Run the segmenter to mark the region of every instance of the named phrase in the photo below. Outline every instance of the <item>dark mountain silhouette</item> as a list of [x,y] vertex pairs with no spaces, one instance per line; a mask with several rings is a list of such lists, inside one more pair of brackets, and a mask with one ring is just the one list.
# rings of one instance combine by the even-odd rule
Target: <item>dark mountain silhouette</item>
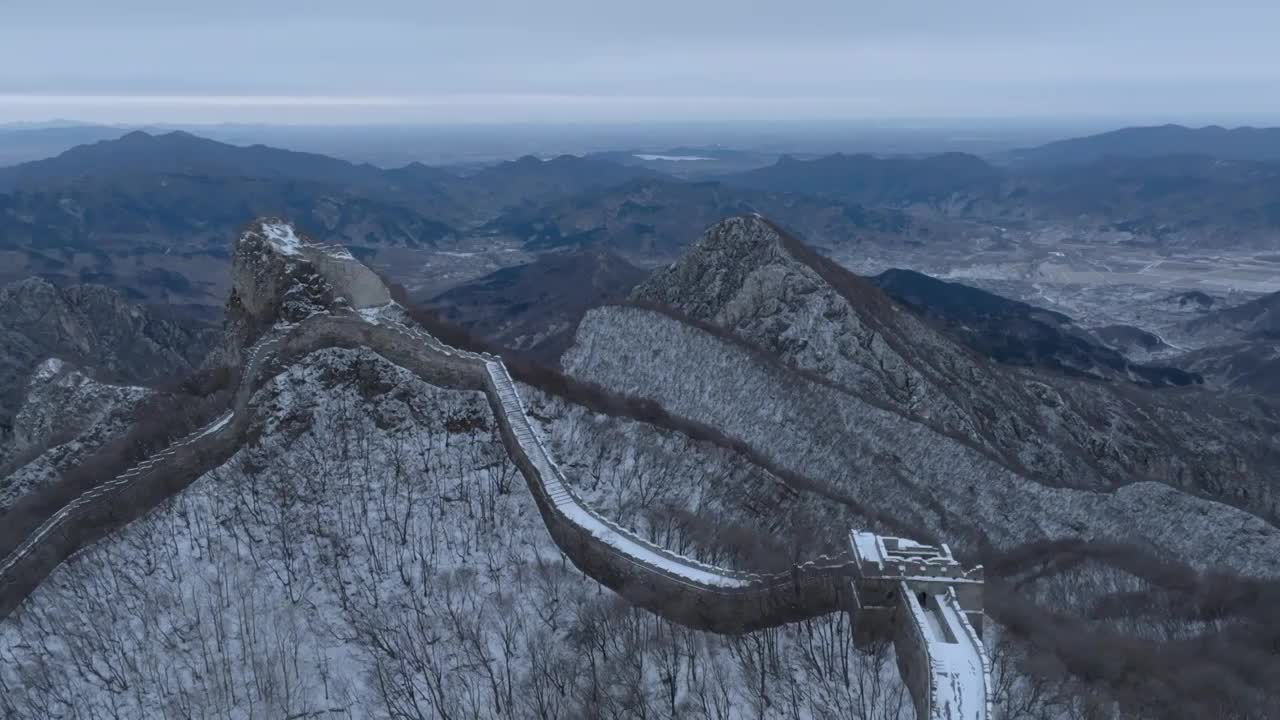
[[1280,220],[1280,163],[1231,161],[1196,155],[1165,155],[1153,157],[1129,157],[1111,156],[1083,164],[1026,169],[1010,176],[998,193],[979,198],[966,209],[973,215],[996,218],[1068,221],[1098,228],[1134,233],[1137,242],[1172,247],[1218,248],[1243,246],[1273,247]]
[[1280,128],[1263,128],[1243,127],[1230,129],[1217,126],[1194,128],[1171,124],[1160,126],[1132,127],[1085,137],[1063,140],[1036,147],[1014,151],[1011,155],[1016,163],[1032,166],[1068,165],[1088,164],[1108,156],[1147,157],[1166,155],[1201,155],[1218,159],[1243,161],[1280,160]]
[[10,251],[9,260],[0,270],[0,283],[38,274],[59,284],[102,283],[122,291],[131,299],[216,305],[226,293],[226,241],[249,215],[286,215],[295,217],[322,240],[362,248],[431,246],[456,236],[452,220],[466,215],[434,182],[440,173],[418,165],[391,172],[322,156],[258,146],[238,147],[179,132],[155,135],[135,131],[120,138],[77,147],[58,156],[0,170],[0,250]]
[[1156,385],[1187,385],[1202,382],[1197,375],[1173,368],[1145,366],[1130,362],[1124,355],[1098,342],[1074,324],[1070,317],[958,283],[946,282],[921,273],[908,270],[893,269],[869,279],[892,298],[939,326],[973,350],[1003,363],[1047,368],[1067,373]]
[[1001,180],[1001,171],[975,156],[962,153],[948,153],[922,158],[881,158],[865,154],[849,155],[837,154],[806,161],[784,156],[774,165],[722,178],[729,185],[770,191],[805,193],[868,205],[901,205],[944,201],[956,194],[972,195],[993,190]]
[[503,214],[486,227],[490,232],[524,241],[530,250],[576,247],[606,247],[637,263],[667,262],[680,255],[705,228],[724,218],[756,211],[772,216],[820,246],[866,242],[921,242],[941,236],[942,231],[895,210],[879,210],[811,196],[750,190],[713,182],[680,182],[669,180],[638,180],[593,193],[586,193],[540,206],[522,208]]
[[120,137],[129,131],[124,128],[90,125],[78,125],[68,122],[36,127],[0,127],[0,167],[8,166],[54,156],[76,146]]
[[1215,336],[1258,337],[1280,339],[1280,292],[1266,295],[1246,303],[1232,307],[1210,312],[1187,323],[1186,328],[1191,334],[1199,336]]
[[359,165],[322,155],[284,150],[258,145],[245,147],[218,142],[180,131],[154,135],[135,130],[119,138],[75,147],[55,157],[31,162],[0,170],[0,191],[17,188],[41,188],[72,183],[89,178],[110,178],[155,175],[188,175],[206,177],[234,177],[289,180],[375,188],[390,188],[394,182],[381,170],[371,165]]
[[489,167],[449,185],[458,199],[481,213],[496,213],[507,209],[622,184],[637,179],[666,178],[664,174],[642,167],[624,165],[596,157],[581,157],[570,155],[563,155],[546,160],[528,156]]
[[[1042,221],[1084,223],[1101,229],[1134,233],[1136,241],[1160,246],[1215,248],[1241,246],[1270,247],[1280,222],[1280,152],[1222,151],[1215,157],[1207,143],[1165,143],[1170,152],[1157,152],[1156,143],[1138,144],[1139,150],[1125,153],[1097,152],[1069,145],[1070,163],[1021,163],[1012,168],[998,168],[974,156],[957,152],[921,158],[881,158],[869,155],[832,155],[808,161],[784,157],[774,165],[723,177],[723,182],[734,187],[803,194],[874,207],[896,207],[988,222]],[[1267,144],[1278,131],[1227,131],[1231,138],[1262,138],[1258,143]],[[1123,147],[1136,130],[1118,132],[1116,143]]]
[[156,134],[138,131],[114,139],[76,147],[55,157],[0,169],[0,250],[16,251],[7,267],[0,268],[0,283],[40,274],[58,283],[102,282],[125,292],[134,299],[214,304],[225,292],[225,238],[233,235],[246,216],[286,216],[294,218],[319,241],[347,245],[367,258],[383,248],[430,248],[457,240],[463,229],[490,218],[504,208],[559,199],[658,173],[598,159],[563,156],[545,162],[533,157],[502,163],[468,176],[416,163],[388,170],[310,153],[222,143],[183,132]]
[[542,359],[555,358],[567,347],[578,322],[590,307],[623,300],[647,273],[607,250],[595,249],[545,254],[532,263],[503,269],[440,294],[431,301],[432,307],[445,319],[463,326],[476,335],[502,346],[528,352]]

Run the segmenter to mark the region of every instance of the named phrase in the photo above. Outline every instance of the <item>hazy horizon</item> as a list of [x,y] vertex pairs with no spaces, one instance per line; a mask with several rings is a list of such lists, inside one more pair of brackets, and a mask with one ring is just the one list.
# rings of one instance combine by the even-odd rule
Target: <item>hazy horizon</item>
[[234,0],[198,7],[146,0],[110,4],[72,0],[53,6],[21,5],[7,9],[0,45],[0,123],[64,117],[97,123],[436,124],[715,122],[889,122],[925,118],[953,121],[1017,119],[1027,122],[1252,124],[1280,122],[1280,54],[1273,48],[1271,29],[1280,24],[1280,7],[1249,2],[1205,12],[1199,3],[1141,1],[1121,6],[1096,0],[1053,5],[994,0],[979,3],[882,6],[860,0],[817,0],[803,8],[773,1],[746,8],[724,0],[611,7],[575,0],[528,4],[505,0],[483,6],[386,1],[373,8],[331,1],[256,3]]

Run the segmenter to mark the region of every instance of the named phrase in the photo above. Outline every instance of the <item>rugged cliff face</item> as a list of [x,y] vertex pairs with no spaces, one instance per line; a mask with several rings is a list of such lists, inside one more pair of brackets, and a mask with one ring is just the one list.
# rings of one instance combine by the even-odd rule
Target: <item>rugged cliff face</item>
[[201,361],[211,339],[205,329],[158,318],[144,307],[130,303],[116,291],[95,284],[59,288],[39,278],[31,278],[0,289],[0,443],[12,432],[13,415],[20,405],[28,377],[38,364],[52,357],[70,362],[104,379],[136,384],[187,372]]
[[302,254],[303,239],[291,225],[277,218],[266,218],[250,223],[235,240],[232,249],[232,292],[227,300],[222,341],[211,357],[211,364],[238,365],[242,351],[254,342],[268,328],[277,322],[298,322],[314,312],[322,312],[336,300],[333,288]]
[[[1092,678],[1068,692],[1074,700],[1031,712],[1070,716],[1069,706],[1087,695],[1125,717],[1192,717],[1216,712],[1203,699],[1240,706],[1242,716],[1266,717],[1275,693],[1246,676],[1280,678],[1280,665],[1266,658],[1277,618],[1268,601],[1280,572],[1275,483],[1277,424],[1273,409],[1200,389],[1158,390],[999,366],[971,354],[860,280],[830,265],[762,219],[748,216],[716,225],[686,257],[636,289],[637,301],[667,306],[613,306],[589,311],[561,363],[571,376],[654,401],[674,414],[702,422],[751,447],[780,471],[806,480],[797,497],[779,504],[799,510],[803,499],[840,508],[854,524],[884,530],[886,520],[949,543],[967,558],[989,558],[987,641],[999,664],[1020,656],[1060,669],[1031,681],[1037,687],[1051,677]],[[1236,604],[1210,628],[1194,608],[1218,591],[1260,598]],[[821,528],[823,515],[806,511],[808,527]],[[996,699],[996,708],[1010,708],[1015,691]],[[1241,651],[1256,659],[1230,669]],[[1101,667],[1123,656],[1125,671]]]

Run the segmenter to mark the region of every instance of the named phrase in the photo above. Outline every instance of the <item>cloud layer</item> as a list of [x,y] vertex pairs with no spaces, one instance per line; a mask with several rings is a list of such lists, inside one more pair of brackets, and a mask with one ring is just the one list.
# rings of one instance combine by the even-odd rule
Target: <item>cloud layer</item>
[[63,0],[59,3],[19,3],[5,9],[0,35],[0,121],[53,114],[116,115],[121,119],[258,119],[308,117],[457,121],[578,120],[734,120],[933,117],[1194,116],[1280,114],[1280,48],[1272,39],[1280,18],[1278,3],[1209,4],[1170,0],[1035,2],[1002,0],[800,1],[653,0],[643,3],[501,0],[460,3],[223,0],[206,4],[142,1]]

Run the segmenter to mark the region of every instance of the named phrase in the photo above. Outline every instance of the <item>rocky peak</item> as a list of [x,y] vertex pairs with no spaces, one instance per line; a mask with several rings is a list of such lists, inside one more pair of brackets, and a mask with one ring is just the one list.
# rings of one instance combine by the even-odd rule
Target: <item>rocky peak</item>
[[876,399],[893,403],[905,411],[935,417],[958,416],[951,400],[930,385],[935,372],[931,363],[939,354],[965,369],[966,380],[972,380],[972,366],[964,361],[964,352],[898,307],[873,285],[820,257],[758,213],[726,219],[711,227],[681,260],[656,273],[633,292],[632,299],[669,307],[694,319],[717,325],[772,353],[799,369],[814,372]]
[[788,274],[788,266],[793,264],[782,249],[780,235],[759,215],[745,215],[726,219],[710,227],[682,259],[655,274],[633,292],[633,299],[655,302],[673,307],[696,319],[732,325],[744,315],[752,312],[751,305],[758,301],[769,304],[769,298],[760,295],[765,285],[774,285]]
[[242,349],[253,343],[266,329],[277,323],[296,323],[318,312],[335,312],[376,307],[391,302],[390,293],[380,278],[342,247],[316,244],[288,220],[267,216],[250,223],[235,240],[232,253],[232,290],[227,304],[224,342],[220,353],[221,363],[236,364]]
[[[1138,402],[1128,399],[1132,391],[1117,392],[1109,385],[1000,366],[970,350],[895,302],[865,279],[848,272],[761,217],[753,215],[728,219],[710,228],[682,260],[654,274],[631,294],[634,300],[668,307],[761,349],[792,368],[981,450],[1015,472],[1060,484],[1094,488],[1138,477],[1154,477],[1184,484],[1199,473],[1223,485],[1239,482],[1235,468],[1249,464],[1239,457],[1261,453],[1261,437],[1239,438],[1240,454],[1198,449],[1215,444],[1180,438],[1170,444],[1168,427],[1193,428],[1203,436],[1217,419],[1190,420],[1187,416],[1205,411],[1205,398],[1142,396]],[[1143,406],[1167,399],[1168,421],[1152,422]],[[1103,432],[1111,439],[1106,445],[1095,440]],[[1230,446],[1223,440],[1215,440],[1219,449]]]
[[241,350],[250,345],[267,329],[278,322],[299,322],[314,313],[328,310],[339,301],[333,289],[302,250],[312,243],[290,223],[280,218],[261,218],[249,224],[234,241],[232,251],[232,290],[227,302],[223,344],[217,362],[231,365],[238,364]]

